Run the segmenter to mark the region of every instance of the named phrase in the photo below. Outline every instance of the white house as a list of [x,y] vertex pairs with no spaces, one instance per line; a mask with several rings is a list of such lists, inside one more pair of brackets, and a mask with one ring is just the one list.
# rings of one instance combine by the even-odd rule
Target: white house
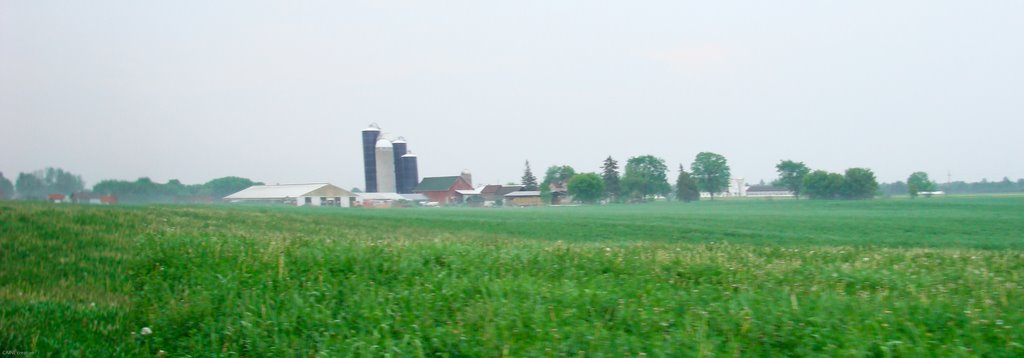
[[319,206],[350,207],[355,195],[348,191],[328,183],[314,183],[310,184],[255,185],[225,197],[223,201],[231,203],[278,203],[299,206]]

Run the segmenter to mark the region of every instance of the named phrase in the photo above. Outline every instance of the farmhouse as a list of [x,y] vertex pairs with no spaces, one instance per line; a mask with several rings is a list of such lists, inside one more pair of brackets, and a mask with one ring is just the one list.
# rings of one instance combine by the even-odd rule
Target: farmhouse
[[505,206],[541,206],[543,203],[540,191],[517,191],[509,193],[504,196],[505,200]]
[[225,197],[223,201],[231,203],[269,203],[302,206],[321,206],[350,207],[355,195],[348,191],[328,183],[315,183],[311,184],[256,185]]
[[461,195],[456,191],[461,190],[473,190],[471,185],[463,176],[449,176],[445,177],[425,177],[415,188],[412,192],[421,194],[427,197],[431,201],[441,204],[446,204],[459,202]]

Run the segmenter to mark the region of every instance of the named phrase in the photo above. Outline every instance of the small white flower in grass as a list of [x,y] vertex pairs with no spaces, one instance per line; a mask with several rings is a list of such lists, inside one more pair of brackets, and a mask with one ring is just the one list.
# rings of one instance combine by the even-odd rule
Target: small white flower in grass
[[869,261],[869,258],[865,257],[861,260],[865,261]]
[[152,330],[148,327],[142,327],[140,331],[140,334],[144,336],[150,335],[152,334]]

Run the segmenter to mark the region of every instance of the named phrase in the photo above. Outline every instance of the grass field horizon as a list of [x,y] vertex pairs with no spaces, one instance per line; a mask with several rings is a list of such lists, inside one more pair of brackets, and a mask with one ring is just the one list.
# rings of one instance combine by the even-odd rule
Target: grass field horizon
[[170,355],[439,356],[806,355],[907,355],[1018,356],[1023,354],[1024,290],[1024,196],[987,196],[853,201],[770,200],[717,200],[713,202],[503,209],[438,208],[377,210],[238,206],[82,206],[0,202],[0,349],[58,355]]

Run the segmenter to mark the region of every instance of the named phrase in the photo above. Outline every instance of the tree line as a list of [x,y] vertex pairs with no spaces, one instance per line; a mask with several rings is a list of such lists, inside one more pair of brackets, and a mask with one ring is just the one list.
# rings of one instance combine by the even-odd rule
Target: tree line
[[[103,180],[92,187],[92,193],[100,195],[112,195],[117,197],[119,202],[128,203],[170,203],[218,201],[224,197],[253,185],[263,184],[246,178],[230,176],[211,180],[202,184],[186,185],[175,179],[171,180],[166,183],[157,183],[144,176],[134,181],[118,180]],[[85,190],[85,184],[80,176],[58,168],[48,168],[29,173],[19,173],[14,184],[0,172],[0,198],[5,199],[34,200],[45,200],[51,194],[71,195]]]
[[941,191],[948,194],[980,194],[1024,192],[1024,179],[1020,179],[1013,181],[1006,177],[999,181],[990,181],[983,179],[978,182],[953,181],[945,183],[938,183],[933,181],[928,178],[927,173],[917,172],[910,176],[906,182],[902,181],[898,181],[891,183],[880,184],[880,193],[885,196],[907,194],[914,196],[921,192],[926,192]]
[[[665,160],[651,155],[643,155],[629,158],[621,175],[618,161],[609,156],[603,162],[601,173],[578,173],[569,165],[555,165],[548,168],[542,181],[538,182],[527,160],[521,182],[524,190],[539,190],[543,199],[550,204],[552,183],[557,187],[566,186],[568,192],[575,200],[586,203],[592,203],[604,200],[611,202],[644,202],[659,197],[687,202],[701,199],[701,193],[706,193],[711,200],[729,188],[731,172],[726,157],[715,153],[704,152],[697,154],[688,170],[681,163],[674,186],[667,181],[667,166]],[[1024,179],[1013,182],[1006,178],[998,182],[983,181],[978,183],[957,182],[940,184],[931,181],[925,172],[913,172],[905,183],[880,184],[871,169],[855,167],[840,173],[812,169],[802,162],[782,160],[775,166],[778,176],[770,185],[792,192],[795,198],[806,197],[812,199],[869,199],[874,197],[895,194],[908,194],[913,197],[921,193],[929,193],[940,190],[950,193],[979,193],[1024,192]]]
[[872,170],[865,168],[849,168],[842,174],[819,170],[812,170],[803,163],[790,160],[782,160],[776,167],[779,177],[772,184],[788,190],[798,199],[802,194],[812,199],[865,199],[874,197],[878,190],[879,185]]
[[730,173],[730,169],[725,158],[717,153],[703,152],[696,156],[688,173],[680,164],[680,173],[676,180],[676,185],[669,184],[667,176],[668,169],[665,160],[652,155],[643,155],[629,158],[621,175],[618,161],[609,156],[603,162],[601,173],[588,172],[579,174],[569,165],[555,165],[547,168],[543,181],[539,182],[527,160],[521,182],[522,190],[539,191],[546,202],[552,202],[552,187],[558,188],[565,187],[568,194],[578,201],[586,203],[592,203],[604,200],[611,202],[642,202],[658,197],[668,198],[673,196],[683,201],[699,200],[701,191],[718,193],[728,188]]

